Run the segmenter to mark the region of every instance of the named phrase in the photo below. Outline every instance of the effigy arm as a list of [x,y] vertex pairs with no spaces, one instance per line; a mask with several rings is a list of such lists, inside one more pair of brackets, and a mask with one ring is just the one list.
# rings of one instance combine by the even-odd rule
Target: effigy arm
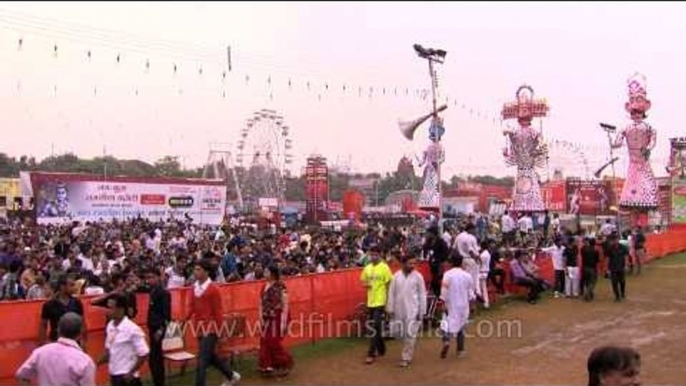
[[610,140],[610,142],[611,148],[615,149],[622,148],[625,137],[625,131],[623,130],[617,134],[614,140]]
[[649,134],[649,141],[646,147],[648,150],[652,150],[656,145],[656,130],[655,130],[649,125],[648,124]]

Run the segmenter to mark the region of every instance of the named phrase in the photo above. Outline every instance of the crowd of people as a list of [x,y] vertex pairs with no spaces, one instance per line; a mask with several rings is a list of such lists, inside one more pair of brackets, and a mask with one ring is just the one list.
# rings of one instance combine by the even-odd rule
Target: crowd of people
[[[624,300],[626,261],[640,270],[640,261],[645,252],[645,236],[640,228],[620,236],[610,220],[597,229],[571,231],[561,226],[559,218],[546,212],[539,221],[521,213],[516,220],[507,212],[500,217],[475,214],[438,224],[434,218],[402,226],[372,225],[363,230],[328,230],[303,226],[280,230],[272,226],[263,231],[234,219],[219,227],[199,226],[188,219],[153,222],[140,218],[124,221],[38,225],[28,220],[3,223],[0,228],[0,300],[44,299],[39,340],[41,344],[63,340],[72,346],[75,324],[85,333],[82,301],[74,295],[92,295],[91,304],[109,309],[107,336],[117,336],[127,361],[111,354],[115,347],[106,344],[108,354],[98,361],[109,365],[113,385],[134,385],[139,382],[138,370],[147,357],[155,385],[163,385],[162,340],[171,318],[169,289],[193,286],[194,299],[186,320],[218,327],[223,321],[216,283],[265,279],[260,306],[261,325],[266,326],[260,342],[259,369],[263,374],[285,376],[293,366],[293,359],[282,344],[288,313],[288,293],[281,277],[318,273],[352,267],[364,267],[360,281],[368,290],[368,304],[373,334],[366,361],[369,365],[386,350],[381,334],[385,313],[398,322],[405,339],[400,366],[407,367],[411,363],[418,329],[427,308],[427,293],[442,301],[441,331],[444,344],[440,358],[447,356],[451,339],[456,339],[460,357],[465,353],[464,327],[476,303],[489,308],[489,284],[504,295],[507,269],[513,284],[528,288],[527,301],[534,304],[544,290],[553,289],[554,296],[579,297],[591,302],[600,262],[600,249],[608,260],[607,270],[617,301]],[[195,384],[204,385],[206,367],[216,366],[229,384],[235,384],[241,377],[216,356],[219,330],[208,329],[199,336],[199,362]],[[131,321],[137,314],[136,292],[150,292],[148,320],[149,345],[142,330]],[[551,255],[555,272],[555,283],[549,283],[541,277],[535,259],[542,253]],[[431,274],[427,292],[422,275],[413,268],[420,259],[428,262]],[[387,266],[393,260],[403,266],[394,276]],[[79,334],[79,341],[87,340],[87,334]]]
[[[303,227],[280,230],[274,227],[258,231],[252,226],[233,221],[221,227],[200,226],[188,221],[153,222],[143,219],[115,222],[72,223],[64,225],[35,225],[28,221],[0,224],[0,300],[35,299],[49,298],[54,294],[56,281],[60,275],[67,274],[75,278],[77,294],[101,295],[121,286],[133,291],[147,291],[142,273],[148,269],[158,269],[167,289],[191,285],[193,262],[205,257],[215,264],[211,278],[218,283],[262,279],[268,266],[277,264],[284,276],[318,273],[339,269],[363,266],[369,261],[369,247],[373,244],[380,246],[384,259],[391,260],[411,250],[430,262],[432,276],[431,291],[438,295],[440,285],[438,271],[447,258],[451,247],[462,248],[468,268],[477,283],[477,290],[481,293],[488,279],[503,293],[502,262],[516,259],[517,254],[526,263],[533,251],[544,251],[552,254],[556,273],[559,277],[555,290],[558,295],[577,296],[582,288],[578,280],[583,272],[576,270],[577,247],[583,249],[572,233],[561,227],[559,217],[545,213],[544,221],[536,221],[529,215],[523,214],[516,220],[507,212],[499,219],[493,216],[473,215],[445,225],[440,235],[435,231],[426,232],[426,224],[387,227],[375,226],[363,231],[337,231]],[[640,261],[644,253],[645,235],[636,231],[621,238],[630,251],[629,270],[640,272]],[[580,240],[587,240],[591,247],[608,239],[614,231],[614,225],[608,222],[597,231],[584,231]],[[467,224],[471,224],[478,245],[466,245],[463,234],[461,243],[453,243]],[[488,268],[479,262],[484,251],[488,251]],[[528,266],[524,265],[524,275],[517,275],[522,283],[527,281]],[[471,255],[464,250],[472,247]],[[565,254],[560,251],[569,245]],[[485,276],[481,284],[478,276]]]
[[[492,228],[479,229],[485,218],[471,218],[460,224],[454,237],[449,227],[441,236],[436,226],[428,227],[422,255],[412,250],[398,256],[403,267],[393,275],[387,263],[380,256],[383,250],[372,245],[370,261],[361,273],[360,280],[367,290],[367,305],[371,322],[371,335],[365,363],[372,366],[378,357],[386,355],[382,322],[385,312],[389,317],[392,336],[402,339],[399,367],[404,368],[411,364],[421,326],[427,311],[427,296],[423,275],[414,268],[418,258],[427,257],[431,268],[430,289],[440,301],[441,320],[438,331],[443,342],[439,357],[445,360],[449,353],[451,340],[456,340],[458,358],[466,355],[466,328],[476,302],[488,308],[488,283],[491,279],[499,292],[503,290],[502,263],[508,262],[514,283],[528,288],[527,301],[534,303],[541,292],[554,287],[539,276],[535,262],[537,253],[551,254],[555,271],[554,297],[579,297],[581,280],[585,301],[594,300],[593,291],[599,270],[601,250],[608,260],[607,269],[617,302],[625,299],[625,275],[627,261],[638,262],[645,253],[645,236],[639,226],[632,234],[625,234],[627,246],[621,243],[622,238],[610,220],[606,222],[597,230],[579,230],[574,233],[559,226],[559,218],[551,219],[546,211],[540,228],[535,228],[529,214],[521,214],[517,222],[506,212],[502,217],[501,227],[505,230],[499,235],[490,233]],[[608,346],[594,350],[588,360],[589,386],[637,384],[640,370],[640,357],[634,349]],[[636,259],[629,259],[629,254],[634,254]],[[579,266],[583,267],[583,275],[579,273]]]
[[303,227],[292,230],[270,228],[258,231],[252,226],[229,225],[218,227],[200,226],[187,221],[150,222],[144,219],[135,219],[130,221],[116,222],[71,223],[66,225],[36,225],[29,222],[6,224],[1,228],[0,251],[0,300],[51,298],[57,278],[64,274],[75,277],[78,294],[97,295],[110,292],[120,284],[131,290],[144,290],[146,284],[141,273],[150,268],[160,270],[167,289],[191,285],[193,262],[202,258],[210,259],[216,265],[211,276],[218,283],[264,279],[266,267],[277,264],[284,276],[317,273],[365,265],[365,251],[372,242],[383,244],[389,255],[409,245],[419,247],[422,241],[422,234],[414,228],[377,228],[368,232],[339,232]]

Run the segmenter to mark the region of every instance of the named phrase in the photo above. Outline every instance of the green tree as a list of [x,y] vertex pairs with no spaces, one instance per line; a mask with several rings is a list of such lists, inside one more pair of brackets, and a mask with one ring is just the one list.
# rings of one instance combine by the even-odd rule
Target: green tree
[[167,155],[160,159],[155,162],[154,166],[158,175],[171,177],[174,176],[178,176],[182,174],[181,165],[179,161],[179,157],[175,156],[171,156]]

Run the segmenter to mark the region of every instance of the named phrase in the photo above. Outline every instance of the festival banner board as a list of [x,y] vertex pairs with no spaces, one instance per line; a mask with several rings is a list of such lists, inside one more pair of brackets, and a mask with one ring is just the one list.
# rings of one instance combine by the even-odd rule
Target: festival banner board
[[541,190],[546,209],[552,212],[566,212],[567,206],[566,185],[565,181],[552,181],[542,185]]
[[31,173],[32,188],[35,196],[36,217],[39,224],[60,223],[67,221],[101,221],[124,220],[128,218],[143,217],[152,221],[165,220],[169,218],[183,219],[188,215],[195,223],[217,225],[222,223],[226,209],[226,187],[222,181],[212,180],[179,179],[163,178],[137,178],[115,177],[104,179],[100,176],[59,173]]
[[686,224],[686,178],[679,178],[675,177],[672,181],[672,196],[671,194],[672,201],[671,222],[674,224]]
[[612,181],[608,180],[567,180],[566,192],[567,196],[567,212],[574,215],[578,214],[582,215],[603,216],[615,215],[611,208],[617,203],[615,192],[612,188]]

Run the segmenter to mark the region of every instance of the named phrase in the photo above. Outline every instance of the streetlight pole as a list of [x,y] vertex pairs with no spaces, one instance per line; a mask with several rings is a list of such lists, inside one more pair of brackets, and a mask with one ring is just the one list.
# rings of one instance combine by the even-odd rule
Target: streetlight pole
[[[600,123],[600,125],[606,133],[608,138],[609,150],[610,158],[609,165],[611,166],[612,176],[612,193],[615,197],[617,208],[615,218],[617,229],[618,235],[621,235],[621,227],[619,213],[619,200],[617,194],[617,189],[615,163],[618,159],[614,157],[613,141],[612,134],[616,132],[616,126],[611,125],[604,123]],[[596,172],[596,177],[600,177],[599,176],[606,165]]]
[[[447,53],[446,51],[441,49],[425,48],[416,43],[413,47],[419,57],[428,60],[429,73],[431,80],[432,102],[432,114],[433,118],[432,125],[436,124],[438,119],[438,114],[436,90],[438,86],[438,81],[436,72],[434,67],[434,63],[442,64]],[[441,226],[441,220],[443,216],[442,200],[441,167],[440,162],[436,162],[436,169],[438,188],[438,198],[439,204],[438,219],[439,229]],[[435,143],[440,143],[440,135],[435,135],[433,139]]]

